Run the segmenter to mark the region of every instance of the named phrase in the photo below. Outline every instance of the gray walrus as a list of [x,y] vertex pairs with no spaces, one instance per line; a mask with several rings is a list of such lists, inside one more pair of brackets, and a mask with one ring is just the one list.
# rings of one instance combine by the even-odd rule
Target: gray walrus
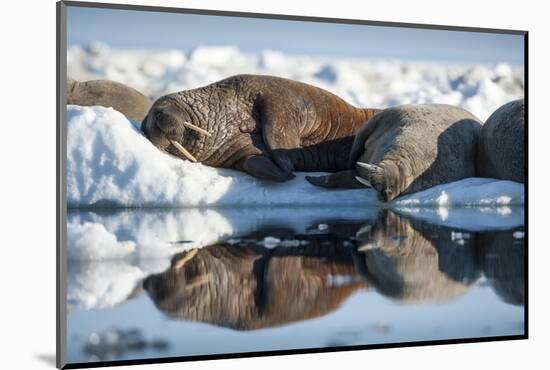
[[476,235],[467,233],[468,237],[460,240],[460,244],[453,236],[457,230],[447,227],[439,226],[400,216],[384,209],[374,225],[365,225],[357,234],[359,245],[357,252],[354,256],[359,273],[363,275],[369,285],[374,287],[381,294],[404,303],[440,302],[454,299],[466,293],[481,276],[481,269],[477,260]]
[[488,282],[492,287],[496,294],[505,302],[516,305],[524,305],[525,301],[525,242],[524,238],[525,230],[525,226],[521,226],[509,230],[489,231],[480,232],[477,239],[481,265]]
[[365,185],[373,187],[381,201],[390,201],[402,194],[413,193],[433,186],[458,180],[476,175],[476,153],[481,124],[475,116],[461,108],[448,105],[429,104],[427,105],[405,105],[386,109],[377,114],[358,131],[350,153],[349,170],[330,175],[317,177],[305,177],[309,182],[315,185],[325,187],[358,187],[354,177]]
[[294,178],[293,171],[324,171],[333,172],[343,170],[347,167],[347,160],[356,131],[378,111],[373,109],[362,109],[354,107],[327,91],[301,82],[271,76],[237,75],[198,89],[177,92],[160,97],[153,105],[142,123],[141,129],[147,138],[158,148],[181,158],[201,162],[209,166],[238,169],[259,178],[281,182]]
[[524,135],[525,123],[525,113],[524,100],[520,99],[508,103],[502,106],[493,113],[482,127],[478,155],[478,176],[483,177],[517,181],[523,183],[525,179],[525,170],[524,166],[525,154],[525,139]]
[[148,98],[138,91],[121,83],[104,80],[96,80],[83,82],[79,82],[67,77],[67,104],[71,104],[83,106],[97,106],[111,107],[130,118],[138,121],[142,121],[152,104]]

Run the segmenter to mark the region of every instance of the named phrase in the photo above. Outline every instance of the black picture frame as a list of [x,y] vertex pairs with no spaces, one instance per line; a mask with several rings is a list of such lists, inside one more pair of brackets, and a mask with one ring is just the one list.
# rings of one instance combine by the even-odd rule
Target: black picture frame
[[[529,225],[528,221],[529,207],[529,180],[528,171],[529,143],[528,139],[529,125],[529,57],[528,46],[529,32],[525,30],[501,29],[451,26],[435,24],[426,24],[391,22],[355,19],[350,19],[242,12],[137,5],[71,1],[59,1],[56,5],[57,35],[56,52],[57,57],[56,70],[56,125],[57,132],[56,151],[56,198],[57,202],[56,223],[56,328],[56,366],[61,369],[86,368],[129,365],[166,363],[269,356],[365,350],[371,349],[394,348],[470,343],[522,340],[529,338],[529,308],[528,281]],[[283,350],[171,357],[78,363],[66,363],[66,298],[67,284],[66,280],[67,266],[66,246],[67,234],[66,226],[67,218],[66,185],[66,155],[67,133],[65,128],[66,114],[67,24],[67,7],[77,7],[156,12],[162,12],[262,19],[296,21],[361,25],[455,31],[517,35],[523,36],[524,44],[524,69],[525,129],[525,210],[524,214],[525,236],[525,252],[524,265],[525,277],[524,334],[520,335],[440,340],[434,340],[392,343]]]

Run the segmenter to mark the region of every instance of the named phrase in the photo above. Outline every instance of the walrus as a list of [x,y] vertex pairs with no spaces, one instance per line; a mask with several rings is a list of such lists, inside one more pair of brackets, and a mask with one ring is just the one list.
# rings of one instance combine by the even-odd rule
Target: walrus
[[208,323],[237,330],[251,330],[284,325],[325,315],[336,309],[355,292],[369,287],[357,274],[353,261],[351,248],[345,246],[346,238],[330,235],[301,235],[300,240],[307,240],[308,244],[294,247],[277,247],[272,249],[257,245],[258,232],[242,238],[242,242],[235,244],[224,242],[185,252],[175,256],[169,269],[159,274],[152,274],[144,280],[143,287],[158,309],[172,318]]
[[357,233],[359,246],[354,256],[359,273],[364,276],[368,284],[373,287],[381,294],[404,303],[442,302],[454,299],[465,294],[483,275],[477,259],[476,235],[472,233],[460,233],[461,238],[457,238],[458,230],[436,225],[404,217],[385,209],[381,213],[374,225],[368,224]]
[[525,126],[525,108],[523,99],[519,99],[508,103],[500,107],[490,116],[482,127],[478,155],[478,176],[483,177],[514,181],[524,183],[525,177],[524,161],[525,157],[525,138],[524,134]]
[[348,170],[329,175],[317,177],[305,177],[309,182],[317,186],[333,188],[344,188],[357,187],[359,182],[375,190],[380,201],[389,202],[402,194],[413,193],[437,185],[469,177],[476,176],[476,151],[481,128],[481,122],[468,111],[455,106],[435,104],[425,105],[404,105],[386,109],[376,114],[358,131],[350,151]]
[[509,230],[489,231],[480,232],[477,238],[481,264],[488,282],[496,293],[504,302],[515,305],[524,305],[525,301],[525,242],[524,238],[525,230],[525,226],[520,226]]
[[138,91],[126,85],[117,82],[105,80],[95,80],[83,82],[76,81],[68,77],[67,80],[67,104],[72,104],[82,106],[96,106],[111,107],[128,117],[141,123],[153,103],[147,97]]
[[180,158],[216,167],[237,169],[261,179],[283,182],[294,178],[293,171],[320,171],[335,172],[345,169],[355,132],[379,110],[356,108],[333,94],[320,88],[296,81],[272,76],[252,75],[236,75],[201,88],[168,94],[156,100],[141,125],[142,132],[157,147]]

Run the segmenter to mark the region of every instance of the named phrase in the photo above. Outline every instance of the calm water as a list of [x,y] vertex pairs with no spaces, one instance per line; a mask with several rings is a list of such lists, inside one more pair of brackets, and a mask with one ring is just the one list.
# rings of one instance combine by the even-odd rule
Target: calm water
[[87,246],[69,237],[69,254],[75,257],[74,248],[90,248],[103,243],[134,247],[134,251],[122,259],[91,262],[80,261],[74,258],[69,262],[68,293],[69,314],[67,318],[69,362],[79,362],[339,346],[524,334],[524,238],[523,209],[462,209],[459,218],[464,220],[462,228],[450,209],[441,219],[427,217],[431,222],[385,210],[342,209],[328,211],[320,209],[266,210],[194,210],[98,212],[69,211],[68,232],[84,225],[100,225],[111,237],[91,238]]

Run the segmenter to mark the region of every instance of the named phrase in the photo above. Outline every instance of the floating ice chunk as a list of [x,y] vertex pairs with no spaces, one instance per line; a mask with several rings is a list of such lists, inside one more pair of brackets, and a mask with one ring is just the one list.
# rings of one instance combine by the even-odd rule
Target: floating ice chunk
[[525,232],[517,231],[513,233],[513,237],[516,239],[523,239],[525,234],[523,233]]
[[266,236],[263,241],[257,243],[267,248],[274,248],[280,245],[281,244],[281,240],[275,237],[270,236]]
[[451,234],[451,240],[456,241],[454,240],[470,239],[471,234],[463,232],[458,232],[452,231]]

